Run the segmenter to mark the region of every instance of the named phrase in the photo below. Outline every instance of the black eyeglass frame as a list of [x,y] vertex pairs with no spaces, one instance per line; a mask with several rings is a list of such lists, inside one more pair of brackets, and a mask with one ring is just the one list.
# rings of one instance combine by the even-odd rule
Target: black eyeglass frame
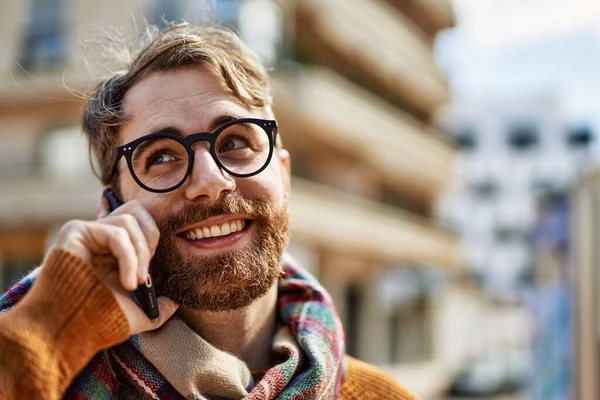
[[[194,150],[191,145],[201,141],[205,141],[209,143],[209,151],[213,159],[218,166],[232,176],[244,178],[256,175],[263,171],[270,163],[273,155],[278,129],[277,121],[253,118],[234,119],[217,128],[214,132],[201,132],[188,135],[184,137],[164,132],[159,132],[143,136],[117,148],[117,157],[114,163],[111,175],[111,181],[118,172],[118,164],[121,158],[125,156],[129,171],[135,182],[145,190],[156,193],[166,193],[177,189],[182,186],[187,179],[193,167],[194,159]],[[138,145],[145,141],[154,138],[167,138],[175,140],[181,144],[187,151],[189,161],[187,169],[183,177],[180,182],[172,187],[164,189],[154,189],[147,186],[141,182],[135,173],[132,162],[132,156]],[[248,174],[240,174],[231,171],[221,163],[216,153],[215,144],[217,139],[222,132],[230,126],[243,123],[251,123],[257,125],[263,129],[267,135],[269,142],[269,154],[263,166],[256,171]]]

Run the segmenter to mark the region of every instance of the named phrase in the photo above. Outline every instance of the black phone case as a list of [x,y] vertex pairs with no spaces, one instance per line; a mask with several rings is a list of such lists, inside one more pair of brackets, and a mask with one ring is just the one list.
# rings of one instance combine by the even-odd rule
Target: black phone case
[[[137,289],[131,293],[133,298],[136,302],[150,319],[155,319],[159,317],[159,312],[153,278],[150,270],[147,282],[145,284],[139,285]],[[103,193],[109,203],[112,212],[123,204],[112,190],[107,188]]]

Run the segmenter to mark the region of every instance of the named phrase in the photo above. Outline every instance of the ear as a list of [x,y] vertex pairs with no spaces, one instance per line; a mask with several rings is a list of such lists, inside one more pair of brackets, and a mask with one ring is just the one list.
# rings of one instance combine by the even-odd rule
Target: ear
[[282,182],[284,186],[285,196],[288,200],[291,193],[291,160],[290,155],[288,151],[284,149],[280,149],[278,152],[278,156],[280,164],[282,175]]

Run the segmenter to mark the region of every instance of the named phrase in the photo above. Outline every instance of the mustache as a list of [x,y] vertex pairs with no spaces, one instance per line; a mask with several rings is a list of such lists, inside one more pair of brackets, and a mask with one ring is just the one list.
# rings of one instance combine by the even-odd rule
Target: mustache
[[215,216],[243,214],[255,219],[265,219],[272,215],[273,211],[271,207],[267,202],[257,199],[244,197],[240,194],[235,192],[223,197],[219,202],[210,204],[186,204],[179,211],[161,219],[161,221],[157,221],[157,227],[161,233],[170,233],[179,231],[188,226]]

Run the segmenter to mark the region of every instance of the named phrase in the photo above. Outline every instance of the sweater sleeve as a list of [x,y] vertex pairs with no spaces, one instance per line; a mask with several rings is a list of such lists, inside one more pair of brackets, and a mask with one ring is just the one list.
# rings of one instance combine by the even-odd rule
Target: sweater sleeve
[[381,369],[346,355],[347,369],[345,373],[345,377],[341,389],[340,400],[376,400],[380,399],[397,400],[417,400],[417,397],[403,387],[393,378]]
[[0,315],[0,398],[9,400],[16,399],[57,399],[61,397],[74,377],[92,358],[97,352],[127,339],[129,332],[127,320],[110,290],[102,281],[103,275],[108,270],[93,267],[66,250],[54,248],[48,255],[32,288],[15,307]]

